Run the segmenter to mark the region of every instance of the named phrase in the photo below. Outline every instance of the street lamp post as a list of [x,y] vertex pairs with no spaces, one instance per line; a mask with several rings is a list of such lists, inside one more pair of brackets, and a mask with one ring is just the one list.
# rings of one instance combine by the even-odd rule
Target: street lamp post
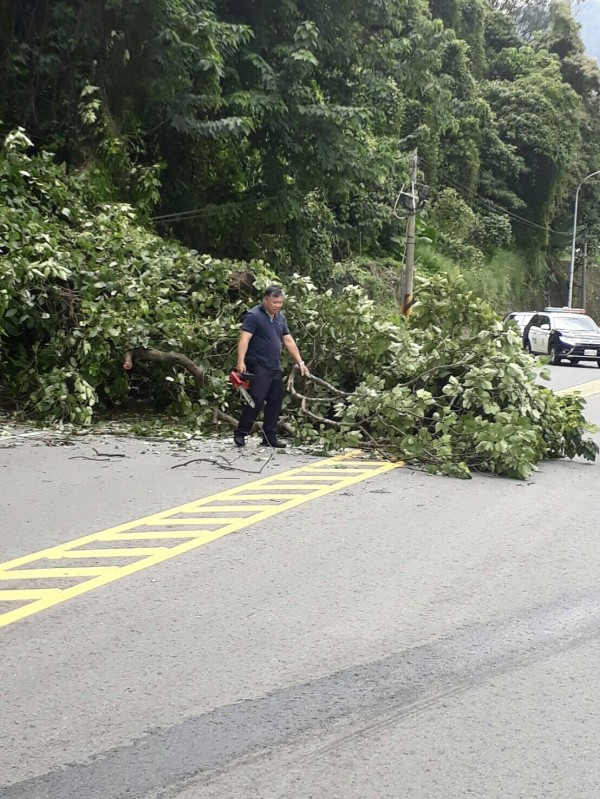
[[595,176],[600,174],[600,170],[598,170],[586,176],[579,184],[576,191],[573,229],[571,255],[568,288],[568,297],[567,306],[571,307],[572,304],[575,260],[576,236],[577,226],[578,206],[579,192],[582,186],[586,181]]

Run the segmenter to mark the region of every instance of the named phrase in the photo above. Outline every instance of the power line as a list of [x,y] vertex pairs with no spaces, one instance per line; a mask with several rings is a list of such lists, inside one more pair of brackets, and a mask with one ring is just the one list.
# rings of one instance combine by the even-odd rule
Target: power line
[[158,222],[183,221],[206,215],[219,213],[228,208],[236,208],[248,205],[257,205],[264,202],[269,202],[278,199],[279,195],[276,195],[268,197],[251,199],[241,201],[218,204],[214,204],[195,209],[167,214],[159,215],[151,218],[151,221]]
[[[490,206],[494,209],[503,213],[517,223],[537,229],[554,233],[565,234],[558,231],[554,231],[552,228],[546,227],[513,213],[507,209],[491,200],[477,196],[473,197],[474,202],[480,205],[484,204]],[[441,183],[464,191],[469,193],[469,188],[448,178],[439,178]]]
[[[477,196],[472,200],[476,203],[485,204],[504,214],[517,223],[533,228],[558,235],[570,235],[570,231],[557,231],[550,227],[541,225],[511,212],[502,206],[488,199]],[[447,186],[459,189],[469,193],[469,189],[465,186],[448,178],[440,177],[439,181]],[[434,168],[432,164],[425,159],[421,158],[430,168]]]

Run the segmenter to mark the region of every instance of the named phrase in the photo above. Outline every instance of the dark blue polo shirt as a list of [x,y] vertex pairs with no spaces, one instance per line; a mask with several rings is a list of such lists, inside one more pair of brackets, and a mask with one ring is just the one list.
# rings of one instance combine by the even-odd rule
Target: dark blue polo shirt
[[254,360],[264,368],[272,370],[280,370],[282,337],[289,334],[286,319],[281,313],[277,312],[272,320],[262,304],[260,304],[248,311],[245,315],[242,322],[242,330],[252,334],[247,351],[247,360]]

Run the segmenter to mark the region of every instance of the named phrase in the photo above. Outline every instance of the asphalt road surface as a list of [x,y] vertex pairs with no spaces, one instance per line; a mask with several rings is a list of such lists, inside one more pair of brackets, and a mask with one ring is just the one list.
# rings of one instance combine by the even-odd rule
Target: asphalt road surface
[[[340,461],[328,476],[321,460],[298,451],[273,455],[254,445],[235,463],[249,473],[219,469],[211,460],[241,456],[227,441],[181,445],[86,436],[73,445],[34,431],[15,430],[0,440],[0,563],[35,554],[14,568],[90,568],[97,563],[100,583],[62,602],[39,576],[23,582],[23,602],[0,602],[0,613],[16,606],[18,618],[0,627],[0,798],[7,799],[449,799],[459,798],[596,799],[600,796],[600,553],[597,499],[600,466],[577,460],[547,463],[527,482],[479,476],[469,482],[429,476],[403,468],[364,475],[359,465]],[[243,520],[205,539],[190,531],[190,548],[175,555],[160,546],[141,569],[108,570],[91,557],[79,560],[82,547],[112,546],[117,537],[139,546],[144,530],[157,528],[185,536],[186,518],[247,502],[250,495],[262,510],[254,522]],[[553,388],[565,388],[600,379],[597,367],[551,367]],[[306,497],[277,509],[267,493],[281,483]],[[589,393],[587,417],[600,425],[600,394]],[[46,606],[18,615],[37,590]],[[310,493],[316,475],[329,486]]]

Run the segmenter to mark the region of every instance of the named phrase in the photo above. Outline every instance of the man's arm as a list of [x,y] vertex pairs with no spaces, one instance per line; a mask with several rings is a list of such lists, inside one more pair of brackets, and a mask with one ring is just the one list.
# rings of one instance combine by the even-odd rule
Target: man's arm
[[248,348],[248,346],[253,334],[246,331],[242,331],[238,342],[237,351],[237,368],[239,372],[245,372],[246,370],[245,358]]
[[290,333],[282,337],[282,342],[291,356],[299,367],[302,376],[309,375],[310,373],[301,356],[297,345]]

